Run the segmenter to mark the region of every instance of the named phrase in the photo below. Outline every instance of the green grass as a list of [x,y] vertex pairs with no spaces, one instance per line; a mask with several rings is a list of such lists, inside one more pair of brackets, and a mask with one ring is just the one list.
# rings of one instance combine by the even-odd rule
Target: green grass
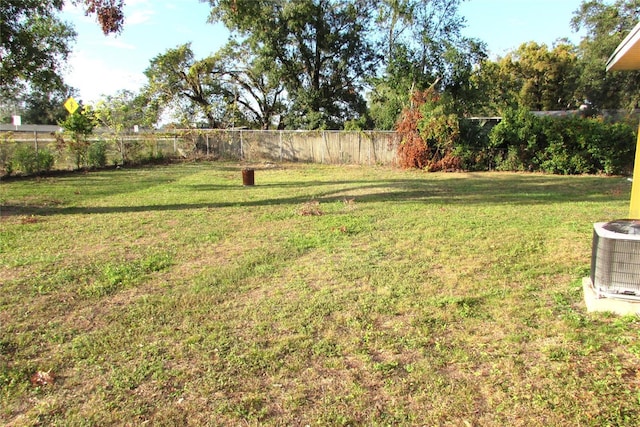
[[[0,187],[0,422],[11,425],[269,425],[634,426],[640,424],[640,322],[637,318],[585,313],[580,280],[589,273],[592,223],[626,216],[630,187],[624,178],[584,176],[565,177],[509,173],[435,174],[379,168],[287,164],[255,171],[256,187],[242,187],[241,164],[202,163],[82,174],[2,183]],[[38,384],[29,380],[39,371],[55,376],[54,384]]]

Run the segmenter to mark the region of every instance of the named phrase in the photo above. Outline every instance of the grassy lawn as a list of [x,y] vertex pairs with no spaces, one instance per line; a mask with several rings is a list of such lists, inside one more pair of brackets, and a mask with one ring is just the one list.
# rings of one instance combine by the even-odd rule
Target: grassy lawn
[[0,422],[11,425],[208,425],[640,426],[640,322],[638,318],[585,313],[580,280],[589,273],[593,222],[627,217],[630,184],[622,177],[562,176],[498,173],[430,174],[386,168],[287,164],[255,170],[256,187],[243,187],[239,164],[203,163],[100,172],[0,183]]

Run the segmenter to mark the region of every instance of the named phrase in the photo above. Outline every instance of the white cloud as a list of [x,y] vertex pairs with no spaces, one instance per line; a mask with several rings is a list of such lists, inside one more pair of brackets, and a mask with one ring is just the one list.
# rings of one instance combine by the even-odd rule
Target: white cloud
[[150,1],[148,0],[127,0],[126,2],[126,6],[133,7],[133,6],[144,5],[150,5]]
[[80,93],[79,98],[87,104],[93,104],[99,100],[104,95],[112,95],[121,90],[125,89],[133,91],[138,91],[146,81],[145,76],[141,73],[133,73],[123,68],[115,67],[101,59],[92,57],[86,53],[82,52],[78,52],[73,54],[69,62],[69,69],[66,73],[65,80],[69,85],[78,89]]
[[63,20],[70,20],[74,23],[91,23],[97,25],[96,22],[95,16],[88,15],[85,13],[85,9],[78,5],[72,4],[66,1],[63,10],[63,14],[62,16]]
[[132,25],[136,25],[148,22],[155,13],[152,9],[144,9],[140,10],[133,11],[128,15],[125,16],[125,25],[131,26]]
[[109,37],[105,40],[104,45],[106,46],[121,49],[131,50],[135,50],[136,48],[135,46],[129,43],[127,43],[113,37]]

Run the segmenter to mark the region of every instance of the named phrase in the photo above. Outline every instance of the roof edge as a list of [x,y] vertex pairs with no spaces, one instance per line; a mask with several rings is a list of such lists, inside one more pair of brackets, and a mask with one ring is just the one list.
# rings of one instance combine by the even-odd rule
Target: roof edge
[[640,22],[634,26],[634,27],[627,35],[623,40],[618,46],[612,55],[611,55],[606,64],[606,71],[616,70],[615,66],[622,58],[634,45],[640,41]]

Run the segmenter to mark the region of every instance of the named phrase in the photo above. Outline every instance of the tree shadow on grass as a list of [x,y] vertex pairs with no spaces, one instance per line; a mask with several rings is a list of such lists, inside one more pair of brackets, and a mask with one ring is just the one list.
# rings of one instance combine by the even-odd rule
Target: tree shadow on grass
[[[85,207],[69,206],[6,205],[0,207],[0,216],[41,215],[78,215],[147,212],[160,211],[178,211],[207,208],[212,209],[288,205],[297,205],[313,199],[321,203],[352,199],[359,203],[413,203],[420,202],[441,205],[494,205],[499,204],[534,205],[581,202],[604,202],[628,199],[629,185],[621,178],[613,183],[601,177],[567,177],[528,175],[498,175],[469,174],[458,177],[446,176],[446,179],[383,179],[379,180],[299,181],[280,183],[266,183],[244,188],[240,185],[208,184],[187,185],[191,191],[218,193],[229,192],[229,199],[220,201],[220,194],[216,194],[216,200],[211,202],[175,203],[147,205]],[[294,189],[312,189],[313,193],[290,195]],[[283,188],[284,197],[273,196],[273,189]],[[268,194],[261,198],[261,188],[270,190]],[[246,200],[247,192],[251,192],[252,200]]]

